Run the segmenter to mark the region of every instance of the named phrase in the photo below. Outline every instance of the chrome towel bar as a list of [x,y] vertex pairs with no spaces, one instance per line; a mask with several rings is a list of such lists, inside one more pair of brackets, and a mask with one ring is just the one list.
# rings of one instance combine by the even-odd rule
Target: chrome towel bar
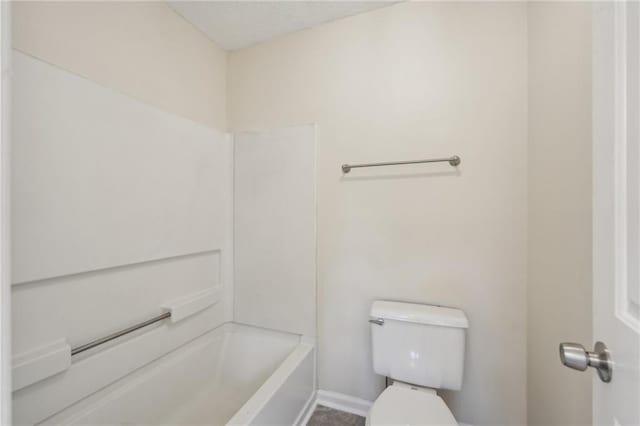
[[160,315],[113,333],[101,338],[71,349],[71,356],[73,356],[118,338],[155,323],[171,317],[171,312],[169,311]]
[[447,162],[452,166],[455,167],[459,165],[461,161],[460,156],[455,155],[447,158],[440,158],[420,160],[405,161],[389,162],[373,163],[355,164],[352,165],[348,164],[343,164],[341,167],[344,174],[348,173],[354,168],[374,167],[381,166],[401,165],[426,163]]

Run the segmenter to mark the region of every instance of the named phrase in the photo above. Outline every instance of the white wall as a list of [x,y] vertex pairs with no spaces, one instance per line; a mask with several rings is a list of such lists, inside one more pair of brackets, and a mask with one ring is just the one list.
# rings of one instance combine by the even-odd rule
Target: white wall
[[223,131],[226,127],[226,52],[215,45],[204,35],[163,2],[39,2],[13,2],[13,46],[19,50],[164,110]]
[[34,382],[14,379],[14,424],[33,424],[230,319],[232,307],[222,299],[231,293],[229,274],[231,259],[232,152],[229,138],[212,129],[159,110],[24,54],[14,53],[12,186],[13,342],[14,363],[19,358],[36,358],[30,354],[61,340],[72,348],[159,314],[167,303],[205,291],[214,294],[216,304],[176,324],[164,324],[150,331],[92,352],[91,356],[79,355],[63,374],[48,369]]
[[[404,3],[314,28],[229,54],[229,127],[234,130],[271,128],[317,122],[318,168],[319,373],[319,388],[373,400],[383,388],[383,379],[372,372],[368,318],[369,306],[374,299],[392,299],[460,306],[470,318],[464,389],[445,396],[459,421],[477,424],[524,424],[526,420],[526,258],[527,20],[525,3]],[[411,159],[455,155],[463,159],[458,173],[445,164],[357,170],[344,177],[340,170],[341,163]]]
[[315,129],[313,125],[257,132],[239,132],[234,138],[234,320],[241,323],[310,336],[316,336],[316,204]]
[[529,175],[528,314],[528,425],[591,425],[591,388],[592,374],[579,373],[561,366],[558,356],[558,343],[566,341],[577,341],[587,346],[592,344],[591,195],[591,4],[578,2],[533,2],[528,5],[529,48],[529,136],[528,161]]
[[219,249],[226,243],[227,229],[215,225],[229,220],[231,158],[230,143],[222,133],[148,106],[28,56],[16,52],[14,59],[15,78],[13,150],[13,281],[24,282],[121,265]]

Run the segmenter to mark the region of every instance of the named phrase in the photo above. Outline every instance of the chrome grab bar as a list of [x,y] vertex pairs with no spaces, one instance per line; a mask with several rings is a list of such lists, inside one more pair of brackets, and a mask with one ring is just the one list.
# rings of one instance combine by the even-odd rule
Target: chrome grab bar
[[71,349],[71,356],[73,356],[118,338],[155,323],[171,317],[171,312],[167,310],[167,312],[152,318],[121,330],[115,332],[106,336],[76,347]]

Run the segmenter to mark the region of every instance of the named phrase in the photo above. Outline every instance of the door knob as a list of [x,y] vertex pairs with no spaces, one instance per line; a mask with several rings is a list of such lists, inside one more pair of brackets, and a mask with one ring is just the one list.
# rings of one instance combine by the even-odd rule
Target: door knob
[[607,347],[604,343],[597,341],[592,352],[587,351],[582,345],[575,343],[561,343],[559,347],[560,357],[562,364],[570,368],[583,371],[588,367],[592,367],[596,369],[600,378],[604,382],[611,382],[612,376],[613,362]]

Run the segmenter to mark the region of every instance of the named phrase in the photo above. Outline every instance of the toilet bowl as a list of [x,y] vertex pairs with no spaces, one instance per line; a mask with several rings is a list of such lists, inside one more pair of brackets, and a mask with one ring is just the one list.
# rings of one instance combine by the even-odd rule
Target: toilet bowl
[[432,389],[417,389],[396,384],[386,388],[373,404],[366,419],[366,426],[388,426],[392,425],[421,426],[431,425],[446,426],[458,426],[457,421],[443,400]]
[[443,400],[437,394],[435,389],[460,390],[462,386],[464,359],[465,331],[468,327],[468,321],[464,312],[458,309],[438,306],[389,301],[375,301],[372,306],[369,320],[371,324],[373,365],[375,372],[392,380],[393,384],[385,389],[372,405],[367,417],[367,425],[374,426],[392,425],[415,426],[433,425],[446,426],[459,425]]

